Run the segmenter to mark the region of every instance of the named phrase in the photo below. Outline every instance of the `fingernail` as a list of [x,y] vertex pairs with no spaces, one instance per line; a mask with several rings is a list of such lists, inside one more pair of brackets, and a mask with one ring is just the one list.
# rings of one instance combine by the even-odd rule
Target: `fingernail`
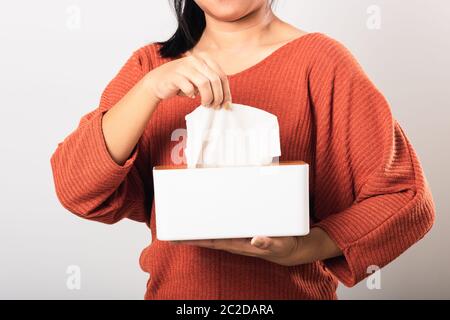
[[263,245],[263,241],[261,239],[257,238],[255,239],[254,239],[252,244],[257,247],[261,247]]

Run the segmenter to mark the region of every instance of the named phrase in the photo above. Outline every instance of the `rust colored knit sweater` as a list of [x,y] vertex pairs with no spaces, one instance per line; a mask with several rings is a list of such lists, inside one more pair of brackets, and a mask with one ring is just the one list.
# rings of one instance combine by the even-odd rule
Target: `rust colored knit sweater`
[[171,149],[180,141],[171,141],[171,133],[178,128],[185,128],[184,117],[199,105],[199,99],[176,97],[161,102],[129,160],[122,166],[115,164],[107,150],[101,128],[102,114],[113,106],[150,70],[168,61],[159,56],[156,43],[146,46],[136,51],[104,91],[99,107],[82,118],[78,128],[60,144],[51,159],[57,195],[64,207],[83,218],[111,224],[125,218],[148,223],[154,240],[141,254],[140,263],[143,270],[151,274],[145,298],[152,299],[334,299],[338,280],[351,287],[367,276],[367,268],[372,265],[385,266],[426,234],[434,222],[434,204],[418,158],[398,123],[393,118],[387,102],[345,47],[322,33],[312,33],[288,43],[257,64],[229,77],[234,102],[262,108],[279,118],[282,160],[303,160],[311,164],[310,183],[312,224],[324,229],[343,251],[344,256],[325,261],[291,267],[285,267],[260,259],[185,245],[173,245],[156,240],[152,185],[152,166],[171,164]]

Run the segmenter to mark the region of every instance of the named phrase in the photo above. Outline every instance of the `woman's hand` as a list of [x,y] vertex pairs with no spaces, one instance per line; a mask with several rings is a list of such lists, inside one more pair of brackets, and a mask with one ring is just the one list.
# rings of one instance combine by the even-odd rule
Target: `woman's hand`
[[216,63],[206,56],[201,57],[190,54],[188,56],[166,63],[148,73],[114,106],[102,117],[102,127],[105,140],[108,150],[113,160],[119,165],[123,165],[129,157],[145,129],[150,118],[160,101],[178,95],[182,95],[194,98],[198,92],[201,97],[201,103],[205,106],[229,108],[231,101],[231,94],[227,77]]
[[185,57],[166,63],[150,71],[146,76],[148,83],[153,95],[160,100],[167,99],[176,95],[180,95],[194,98],[198,92],[201,97],[201,101],[202,105],[216,108],[221,107],[229,107],[231,103],[231,96],[229,84],[227,77],[218,64],[208,57],[190,54]]
[[309,235],[302,237],[281,237],[271,238],[258,236],[251,239],[228,239],[206,240],[182,241],[172,242],[178,244],[184,244],[219,250],[223,250],[231,253],[260,258],[285,266],[291,266],[309,263],[319,260],[323,260],[341,255],[343,253],[326,232],[319,228],[312,228]]

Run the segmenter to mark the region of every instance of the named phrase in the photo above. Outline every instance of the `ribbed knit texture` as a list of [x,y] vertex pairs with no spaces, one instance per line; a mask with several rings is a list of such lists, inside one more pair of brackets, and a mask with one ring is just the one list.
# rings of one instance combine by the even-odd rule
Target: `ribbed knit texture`
[[345,253],[342,257],[304,265],[285,267],[260,259],[185,245],[173,245],[156,240],[151,168],[157,165],[171,165],[171,150],[180,141],[170,141],[174,129],[185,128],[184,117],[200,104],[199,98],[174,97],[160,103],[130,159],[122,166],[115,164],[107,150],[101,128],[102,114],[113,106],[150,70],[168,61],[159,57],[156,43],[137,50],[104,91],[99,107],[82,118],[80,126],[59,145],[51,160],[57,195],[64,207],[81,217],[106,223],[114,223],[125,217],[144,222],[150,226],[154,242],[141,253],[140,262],[142,269],[151,274],[145,298],[150,299],[334,299],[338,279],[348,286],[353,286],[368,275],[367,268],[372,265],[383,267],[424,236],[434,222],[434,204],[418,159],[400,126],[393,118],[387,102],[345,47],[322,33],[312,33],[292,41],[252,67],[228,77],[234,102],[257,107],[276,115],[279,121],[282,157],[280,161],[303,160],[310,164],[311,217],[314,225],[324,229]]

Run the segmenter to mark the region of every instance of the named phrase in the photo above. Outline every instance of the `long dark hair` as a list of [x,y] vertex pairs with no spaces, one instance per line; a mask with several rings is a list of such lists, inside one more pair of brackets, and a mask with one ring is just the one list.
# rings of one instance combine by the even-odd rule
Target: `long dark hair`
[[[158,43],[161,45],[159,52],[162,57],[171,58],[175,58],[193,48],[200,39],[206,26],[205,15],[203,11],[194,0],[171,0],[176,16],[178,23],[178,27],[172,37],[166,41]],[[269,1],[271,7],[274,2],[274,0]]]
[[193,48],[197,43],[202,35],[206,25],[205,15],[202,9],[198,6],[194,0],[171,0],[178,22],[178,27],[173,36],[169,40],[159,43],[161,46],[159,52],[162,57],[174,58]]

